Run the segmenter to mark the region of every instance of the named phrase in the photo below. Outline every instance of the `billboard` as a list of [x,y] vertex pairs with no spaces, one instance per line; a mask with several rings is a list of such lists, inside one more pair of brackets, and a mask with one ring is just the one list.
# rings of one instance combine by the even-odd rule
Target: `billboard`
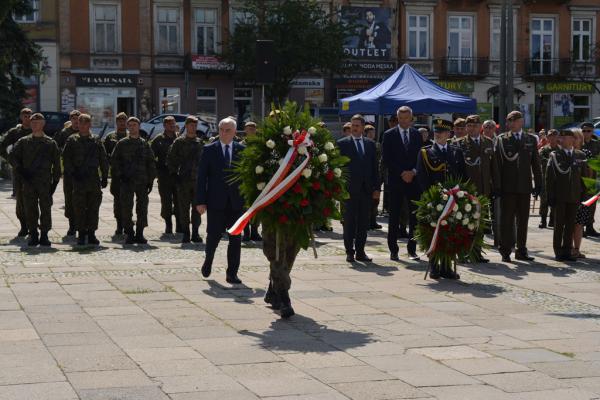
[[344,46],[344,51],[347,56],[351,58],[362,59],[373,59],[386,60],[391,58],[391,46],[392,36],[390,27],[392,13],[390,8],[380,7],[365,7],[341,6],[340,20],[343,23],[354,26],[354,31],[352,36],[348,37]]

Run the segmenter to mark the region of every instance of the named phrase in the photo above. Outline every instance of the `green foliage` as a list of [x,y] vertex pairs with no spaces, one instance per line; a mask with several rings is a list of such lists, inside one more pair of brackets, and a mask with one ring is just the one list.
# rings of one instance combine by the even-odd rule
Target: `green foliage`
[[582,178],[587,189],[587,194],[593,195],[600,191],[600,179],[596,177],[600,177],[600,156],[596,156],[598,157],[588,159],[587,164],[590,169],[595,172],[596,178],[584,177]]
[[[255,218],[262,223],[264,228],[280,232],[284,238],[293,240],[305,249],[309,246],[313,227],[324,225],[327,219],[341,219],[338,203],[348,198],[342,168],[349,162],[348,158],[341,155],[330,132],[326,129],[318,126],[319,121],[311,117],[308,110],[301,110],[295,103],[287,102],[283,108],[276,113],[274,117],[266,118],[258,129],[257,135],[248,139],[240,160],[235,166],[235,179],[240,180],[240,190],[249,207],[261,192],[260,188],[272,178],[279,167],[279,160],[283,159],[290,148],[288,142],[293,136],[284,134],[285,128],[290,127],[292,131],[307,130],[313,126],[317,132],[310,136],[313,144],[308,150],[311,160],[305,169],[311,169],[310,177],[301,176],[297,183],[276,201],[259,212]],[[305,160],[305,156],[299,154],[291,168],[290,173]],[[327,155],[327,162],[319,161],[319,155]],[[275,146],[271,149],[267,146],[267,141],[273,141]]]
[[334,14],[324,11],[323,4],[313,0],[287,0],[279,1],[257,0],[246,0],[237,10],[244,13],[246,17],[237,21],[235,31],[230,37],[223,54],[227,62],[235,64],[237,78],[247,81],[255,81],[255,40],[273,40],[275,56],[277,63],[277,75],[275,83],[267,88],[267,95],[270,101],[282,104],[289,92],[291,81],[301,74],[318,71],[322,74],[329,72],[340,72],[344,57],[343,46],[345,39],[352,34],[352,26],[341,24],[335,21]]
[[472,183],[454,179],[450,179],[442,184],[433,185],[424,192],[419,200],[414,202],[417,206],[416,214],[418,222],[415,233],[415,237],[422,251],[428,250],[432,241],[437,221],[447,201],[447,191],[458,185],[465,195],[461,197],[455,196],[458,200],[456,209],[447,220],[447,225],[442,225],[439,234],[438,244],[430,258],[435,261],[448,265],[457,259],[475,259],[480,249],[486,247],[483,240],[485,229],[490,226],[489,213],[489,199],[484,196],[474,196],[476,189]]
[[41,48],[27,37],[20,25],[13,21],[12,14],[29,14],[32,10],[27,0],[3,0],[0,5],[0,72],[0,114],[9,119],[16,119],[22,105],[22,101],[26,96],[25,87],[18,76],[28,77],[40,74],[39,65],[42,59]]

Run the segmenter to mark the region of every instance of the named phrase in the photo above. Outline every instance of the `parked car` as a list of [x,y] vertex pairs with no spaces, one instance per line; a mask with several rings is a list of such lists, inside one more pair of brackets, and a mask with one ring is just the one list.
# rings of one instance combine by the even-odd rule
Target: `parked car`
[[46,135],[52,137],[58,132],[64,128],[65,122],[69,121],[69,114],[62,112],[41,112],[44,116],[46,120],[44,131]]
[[[148,138],[151,140],[163,131],[163,122],[164,118],[170,115],[174,117],[180,132],[183,132],[185,120],[188,115],[184,114],[162,114],[141,123],[140,130],[141,135]],[[211,131],[209,123],[204,120],[199,118],[197,130],[199,135],[210,136]]]

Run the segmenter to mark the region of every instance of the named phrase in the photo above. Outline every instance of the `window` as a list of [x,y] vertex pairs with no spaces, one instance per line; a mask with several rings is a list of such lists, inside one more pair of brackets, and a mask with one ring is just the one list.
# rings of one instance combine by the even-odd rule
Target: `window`
[[194,13],[195,19],[195,36],[196,54],[206,56],[214,55],[216,53],[217,33],[217,9],[209,8],[196,8]]
[[234,88],[234,114],[239,122],[238,126],[243,126],[242,122],[246,122],[250,120],[252,116],[252,89],[248,88]]
[[159,96],[161,107],[161,113],[180,113],[180,88],[159,88]]
[[592,40],[592,19],[586,18],[577,18],[572,20],[572,59],[575,61],[589,61],[592,55],[592,48],[591,44]]
[[473,72],[473,16],[449,16],[448,27],[449,25],[448,46],[448,73],[468,74]]
[[197,114],[198,116],[211,124],[216,124],[217,120],[217,93],[216,89],[212,88],[197,88]]
[[179,8],[157,7],[156,17],[157,15],[157,36],[156,40],[157,46],[157,52],[160,54],[175,54],[179,52],[180,46],[179,34],[180,18]]
[[554,19],[550,18],[533,18],[531,21],[531,74],[553,74],[554,41]]
[[590,121],[590,96],[586,95],[573,95],[573,102],[574,105],[573,110],[573,121]]
[[429,15],[408,15],[408,57],[412,59],[425,59],[429,58]]
[[93,33],[92,31],[93,48],[96,53],[114,53],[119,51],[119,21],[119,12],[117,4],[98,3],[93,5],[92,10],[92,15],[93,21],[92,25]]
[[13,17],[14,21],[18,23],[34,23],[38,21],[39,15],[40,4],[40,0],[27,0],[33,10],[33,12],[29,14],[24,15],[18,14],[14,14]]
[[243,11],[239,9],[232,9],[231,14],[230,29],[231,33],[234,33],[237,25],[239,24],[252,23],[256,21],[253,14]]

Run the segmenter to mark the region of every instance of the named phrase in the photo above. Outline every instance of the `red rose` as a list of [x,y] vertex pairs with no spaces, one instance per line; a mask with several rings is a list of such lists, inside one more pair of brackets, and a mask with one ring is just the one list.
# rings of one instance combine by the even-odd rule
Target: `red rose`
[[302,192],[302,188],[300,184],[298,183],[297,182],[293,188],[293,192],[296,193],[300,193]]
[[325,175],[326,180],[330,181],[334,181],[333,180],[335,176],[334,173],[330,168]]
[[312,184],[312,188],[315,190],[319,190],[321,187],[320,182],[318,181],[314,181]]
[[283,208],[287,209],[290,208],[290,204],[286,201],[283,201]]
[[333,189],[334,193],[340,193],[341,189],[342,188],[338,185],[339,186],[335,186]]
[[331,215],[331,209],[327,207],[326,206],[323,210],[323,214],[325,217],[329,217],[327,216]]
[[303,207],[307,207],[310,203],[308,199],[302,199],[300,202],[300,206]]
[[324,194],[326,198],[331,198],[332,195],[330,191],[326,190],[325,189]]
[[285,215],[281,215],[279,218],[279,223],[284,224],[288,222],[288,217]]

